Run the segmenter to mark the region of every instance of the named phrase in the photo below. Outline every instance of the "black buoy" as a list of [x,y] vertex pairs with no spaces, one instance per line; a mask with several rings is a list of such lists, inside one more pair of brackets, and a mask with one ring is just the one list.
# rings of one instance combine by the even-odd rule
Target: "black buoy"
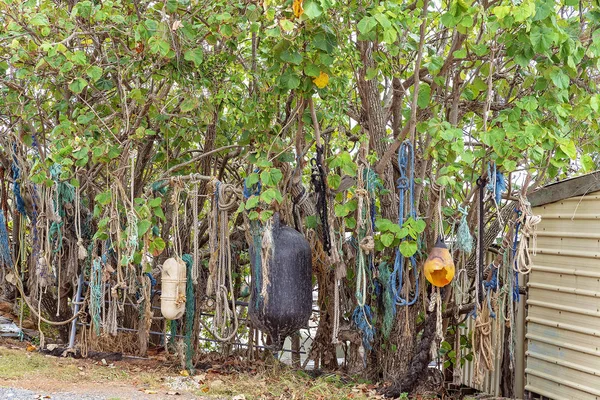
[[[279,214],[275,213],[272,218],[271,232],[263,232],[263,240],[270,252],[266,269],[262,265],[261,248],[250,247],[252,274],[251,297],[249,307],[249,316],[253,325],[268,335],[272,341],[271,348],[275,351],[282,349],[285,338],[302,328],[306,328],[312,311],[312,258],[310,245],[303,235],[294,229],[281,223]],[[266,287],[264,291],[263,286],[266,281]]]

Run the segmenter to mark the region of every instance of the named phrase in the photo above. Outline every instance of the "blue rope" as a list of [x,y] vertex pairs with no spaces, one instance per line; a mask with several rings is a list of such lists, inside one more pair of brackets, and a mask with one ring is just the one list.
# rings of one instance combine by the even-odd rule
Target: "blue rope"
[[262,186],[260,181],[253,185],[249,187],[247,184],[247,179],[248,178],[244,179],[243,188],[243,194],[245,199],[247,199],[253,196],[254,195],[259,195],[261,192]]
[[373,342],[375,333],[375,329],[372,322],[372,315],[371,308],[367,305],[361,306],[357,306],[353,313],[352,320],[355,325],[358,329],[362,331],[362,336],[363,346],[366,351],[370,351],[372,347],[371,343]]
[[21,194],[20,181],[19,183],[20,177],[20,169],[16,155],[17,149],[15,143],[13,146],[13,162],[11,167],[13,176],[13,191],[16,203],[16,207],[18,212],[22,215],[26,215],[25,204]]
[[[404,141],[401,146],[398,153],[398,163],[400,171],[400,177],[397,182],[397,187],[399,190],[399,203],[398,224],[401,228],[404,223],[404,207],[406,192],[408,192],[409,200],[409,210],[408,217],[416,219],[416,214],[414,206],[414,151],[412,145],[409,141]],[[404,257],[397,247],[395,255],[394,269],[390,277],[392,290],[396,305],[405,306],[412,305],[416,302],[418,295],[419,278],[414,255],[409,258],[415,279],[415,292],[414,296],[411,300],[409,295],[407,299],[402,298],[401,293],[403,283]],[[410,174],[407,178],[407,167],[410,167]]]
[[12,265],[12,258],[9,241],[9,237],[8,232],[6,226],[6,220],[3,212],[0,208],[0,266],[9,267]]
[[494,193],[495,202],[499,205],[501,202],[501,198],[502,194],[507,188],[507,184],[505,180],[504,175],[497,169],[496,164],[488,164],[488,176],[489,180],[487,185],[487,189]]
[[496,319],[496,314],[493,310],[491,303],[491,299],[490,292],[492,291],[496,292],[499,286],[498,277],[498,268],[495,267],[493,263],[487,268],[492,268],[492,276],[489,282],[484,280],[483,285],[486,290],[488,307],[490,311],[490,317]]
[[[516,227],[514,240],[513,244],[512,255],[514,260],[515,270],[514,272],[515,276],[515,281],[513,289],[513,301],[520,302],[519,284],[517,264],[516,253],[517,249],[518,237],[520,226],[520,222],[517,222]],[[520,211],[516,212],[520,214]]]

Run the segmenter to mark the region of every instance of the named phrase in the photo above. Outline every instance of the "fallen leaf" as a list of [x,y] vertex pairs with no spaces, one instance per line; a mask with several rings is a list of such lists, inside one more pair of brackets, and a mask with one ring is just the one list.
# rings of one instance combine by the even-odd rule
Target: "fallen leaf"
[[155,390],[144,390],[144,393],[147,394],[157,394],[157,391]]
[[180,373],[181,376],[185,376],[185,377],[189,376],[189,372],[186,370],[181,370]]
[[37,350],[37,347],[33,345],[28,345],[26,349],[26,351],[31,352],[33,352]]

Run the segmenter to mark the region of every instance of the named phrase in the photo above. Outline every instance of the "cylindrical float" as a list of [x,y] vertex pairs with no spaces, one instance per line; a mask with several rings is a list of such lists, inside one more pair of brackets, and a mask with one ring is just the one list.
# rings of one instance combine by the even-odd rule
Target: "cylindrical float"
[[167,319],[172,320],[176,320],[182,317],[185,311],[186,295],[186,266],[181,258],[169,258],[163,264],[161,276],[161,314]]
[[[306,328],[312,311],[312,258],[310,245],[303,235],[297,231],[280,223],[279,214],[275,213],[272,219],[271,229],[267,228],[262,232],[262,243],[256,242],[250,249],[252,268],[252,274],[251,297],[249,307],[249,316],[254,326],[266,333],[272,339],[272,349],[277,350],[282,348],[285,338],[302,328]],[[254,248],[261,244],[263,248]],[[267,263],[263,262],[266,255]]]

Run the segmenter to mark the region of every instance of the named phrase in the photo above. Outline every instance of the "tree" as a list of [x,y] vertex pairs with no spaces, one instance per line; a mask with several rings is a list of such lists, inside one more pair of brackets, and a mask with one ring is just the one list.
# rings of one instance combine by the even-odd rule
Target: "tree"
[[[488,177],[488,167],[499,170],[508,178],[504,203],[549,181],[592,170],[597,167],[599,20],[599,6],[569,1],[486,1],[341,3],[329,0],[296,0],[277,3],[206,1],[0,2],[0,89],[2,175],[16,191],[2,191],[18,273],[29,274],[23,289],[32,301],[42,297],[46,317],[71,315],[67,300],[73,296],[75,274],[89,272],[91,259],[108,251],[102,248],[109,242],[114,252],[109,258],[121,281],[133,283],[177,251],[174,244],[180,237],[182,254],[192,252],[194,232],[199,246],[209,245],[208,202],[201,196],[197,205],[184,189],[181,203],[170,201],[177,186],[200,174],[199,194],[210,194],[209,176],[238,186],[262,183],[262,192],[243,201],[230,228],[246,230],[250,220],[265,222],[278,211],[287,223],[301,227],[319,253],[314,262],[321,310],[320,325],[311,357],[327,368],[338,368],[332,337],[337,307],[341,310],[342,334],[352,345],[353,369],[360,370],[364,332],[357,332],[351,321],[358,288],[355,278],[362,251],[345,242],[346,236],[374,238],[373,268],[367,271],[366,305],[373,309],[374,346],[366,360],[370,375],[398,383],[391,392],[411,389],[429,359],[429,349],[418,331],[430,329],[435,313],[423,315],[423,302],[428,303],[423,277],[415,305],[397,308],[388,338],[384,334],[381,271],[389,274],[397,248],[404,257],[416,256],[418,269],[440,230],[449,236],[461,218],[460,208],[469,207],[469,230],[476,232],[477,177]],[[401,170],[395,154],[406,139],[414,149],[415,202],[418,218],[406,218],[399,227],[397,183]],[[316,145],[323,146],[327,209],[319,208],[318,195],[311,195],[293,211],[303,192],[312,190],[307,180]],[[506,236],[506,228],[496,220],[500,207],[489,194],[485,201],[485,230]],[[45,268],[54,278],[42,284],[54,289],[41,294],[39,272]],[[85,229],[82,233],[71,209],[79,199]],[[361,213],[368,204],[378,215],[374,225]],[[322,239],[328,236],[338,247],[329,257]],[[204,293],[208,271],[203,271],[195,293]],[[65,209],[52,199],[59,193],[75,193],[64,198]],[[239,254],[246,254],[248,243],[239,236]],[[77,262],[81,246],[88,252],[88,261]],[[242,256],[237,272],[248,277]],[[194,229],[194,207],[203,221]],[[322,217],[325,210],[331,230],[325,230]],[[377,172],[378,178],[365,178],[365,170]],[[340,304],[334,304],[334,290],[340,290]],[[443,301],[452,308],[449,288]],[[405,295],[415,284],[414,279],[405,287]],[[132,314],[129,326],[139,326]],[[365,196],[364,185],[374,185]],[[205,303],[198,295],[197,309]],[[4,294],[14,293],[5,285]]]

